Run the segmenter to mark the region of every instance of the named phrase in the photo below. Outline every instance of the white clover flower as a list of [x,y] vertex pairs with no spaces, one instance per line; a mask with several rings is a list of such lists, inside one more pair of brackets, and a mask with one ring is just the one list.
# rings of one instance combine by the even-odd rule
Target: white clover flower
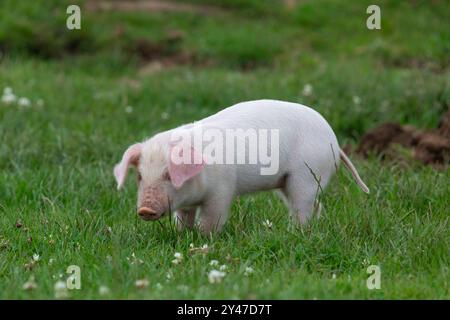
[[173,279],[172,278],[172,273],[170,272],[169,271],[166,275],[166,279],[169,280]]
[[228,265],[221,265],[219,268],[220,271],[226,271],[228,267],[226,266]]
[[67,291],[66,283],[63,281],[60,280],[55,283],[54,288],[55,298],[58,299],[63,299],[68,298],[69,294],[68,289]]
[[157,288],[155,289],[161,290],[163,288],[162,284],[158,282],[159,283],[156,283],[155,287]]
[[29,280],[22,285],[23,290],[27,290],[29,291],[33,290],[37,288],[37,282],[36,284],[34,276],[30,276]]
[[216,266],[220,263],[219,262],[218,260],[211,260],[209,264],[211,265],[209,266]]
[[125,112],[130,114],[131,113],[135,110],[134,109],[132,106],[129,105],[125,107]]
[[8,105],[16,101],[16,96],[14,94],[10,93],[8,94],[3,94],[2,98],[1,99],[3,103]]
[[332,275],[332,278],[333,280],[337,278],[337,276],[334,272]]
[[305,84],[303,88],[302,93],[304,96],[308,96],[312,95],[313,91],[313,88],[311,84]]
[[150,282],[146,279],[139,279],[141,280],[136,280],[135,282],[135,286],[140,289],[142,289],[148,287],[149,283]]
[[182,258],[183,260],[183,257],[181,253],[177,252],[174,254],[175,259],[181,260]]
[[109,295],[110,291],[110,289],[106,286],[100,286],[99,289],[99,295],[104,296]]
[[33,261],[38,262],[40,259],[40,255],[38,254],[33,254],[33,258],[32,256]]
[[263,225],[268,228],[271,229],[273,225],[271,221],[267,220],[265,220],[264,222],[263,220]]
[[359,105],[361,102],[361,98],[358,96],[353,96],[352,101],[353,99],[353,103],[356,105]]
[[183,259],[183,255],[181,253],[177,252],[174,255],[175,259],[171,261],[173,262],[172,263],[176,265],[180,263],[181,263],[182,259]]
[[125,258],[129,261],[131,262],[129,263],[133,265],[136,264],[142,264],[144,263],[142,259],[136,257],[135,253],[133,252],[130,259],[130,257]]
[[208,245],[206,244],[205,243],[202,247],[202,249],[205,249],[203,250],[208,249]]
[[208,281],[213,284],[216,283],[220,283],[224,277],[225,277],[226,273],[221,271],[215,270],[211,270],[208,275]]
[[246,267],[244,274],[245,276],[249,276],[249,275],[253,274],[254,270],[252,267]]
[[191,242],[189,246],[191,249],[194,248],[194,244],[192,243]]
[[15,101],[16,100],[16,96],[13,93],[13,91],[11,87],[5,87],[3,91],[2,102],[6,104],[9,104]]
[[48,264],[48,265],[52,265],[54,263],[55,259],[54,258],[50,258]]
[[28,107],[32,104],[31,103],[29,99],[25,97],[22,97],[18,99],[18,105],[21,107]]
[[161,115],[161,119],[166,120],[169,118],[169,114],[167,112],[163,112]]

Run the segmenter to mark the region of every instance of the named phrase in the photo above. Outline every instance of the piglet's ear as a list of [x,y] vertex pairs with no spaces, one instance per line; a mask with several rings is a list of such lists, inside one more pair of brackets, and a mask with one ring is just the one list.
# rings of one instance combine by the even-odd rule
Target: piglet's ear
[[121,162],[116,165],[114,169],[114,174],[117,184],[118,191],[123,185],[125,181],[127,174],[129,166],[132,165],[137,166],[139,158],[141,153],[142,147],[141,142],[136,144],[132,145],[127,149],[123,155]]
[[180,144],[180,145],[171,146],[170,150],[169,163],[168,169],[171,180],[175,188],[180,188],[185,182],[201,172],[203,168],[205,163],[202,154],[198,153],[193,147],[189,146],[184,146]]

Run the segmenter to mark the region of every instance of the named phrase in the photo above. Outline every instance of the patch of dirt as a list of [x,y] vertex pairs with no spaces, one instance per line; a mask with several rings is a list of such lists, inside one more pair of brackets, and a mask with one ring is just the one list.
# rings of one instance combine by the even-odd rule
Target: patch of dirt
[[422,162],[422,163],[432,165],[438,167],[449,164],[450,154],[450,140],[436,133],[430,133],[423,133],[418,140],[417,144],[414,151],[414,158]]
[[298,0],[283,0],[284,5],[288,10],[292,10],[296,8],[298,4]]
[[130,46],[129,50],[130,54],[138,57],[142,65],[139,71],[139,75],[146,75],[154,73],[164,69],[179,65],[204,66],[209,65],[209,61],[205,59],[200,59],[194,51],[188,51],[182,47],[184,36],[183,32],[174,30],[167,33],[167,35],[162,39],[158,41],[154,41],[149,39],[143,38],[135,40]]
[[215,6],[199,5],[169,1],[147,0],[134,1],[126,0],[121,1],[95,0],[88,0],[86,3],[86,8],[91,11],[136,11],[159,12],[184,12],[200,14],[204,15],[219,14],[224,12],[224,10]]
[[197,59],[195,54],[187,52],[181,52],[179,53],[158,59],[152,60],[142,66],[139,70],[139,75],[146,75],[155,73],[159,71],[173,67],[179,65],[200,65],[200,63],[197,63]]
[[447,138],[448,139],[450,139],[450,107],[449,109],[445,115],[441,118],[438,128],[438,131],[440,135]]
[[[411,158],[420,162],[426,165],[431,165],[436,168],[444,168],[450,164],[450,107],[447,112],[441,119],[437,129],[429,130],[421,130],[409,125],[401,125],[394,123],[385,123],[366,133],[362,138],[355,152],[365,158],[372,153],[379,155],[384,159],[399,160],[403,162],[408,160],[399,148],[399,146],[409,154]],[[349,151],[348,147],[345,148]]]
[[449,71],[450,65],[445,62],[441,62],[431,61],[423,59],[417,58],[405,58],[395,58],[385,59],[384,64],[388,66],[399,68],[411,69],[428,70],[431,72],[439,74],[444,73]]
[[131,50],[140,57],[143,61],[150,61],[180,54],[182,50],[182,43],[185,36],[183,32],[179,31],[171,31],[166,34],[164,38],[158,41],[151,40],[147,38],[140,38],[136,40],[131,46]]

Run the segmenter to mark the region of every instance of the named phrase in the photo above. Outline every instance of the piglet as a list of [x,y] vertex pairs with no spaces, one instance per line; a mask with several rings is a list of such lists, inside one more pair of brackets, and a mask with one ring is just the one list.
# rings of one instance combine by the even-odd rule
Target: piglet
[[173,211],[179,228],[191,228],[195,226],[197,214],[199,230],[207,234],[221,230],[227,220],[233,198],[240,195],[267,190],[277,189],[289,208],[290,216],[299,224],[305,224],[313,214],[319,214],[321,206],[317,199],[318,193],[325,188],[338,167],[341,160],[363,192],[370,193],[352,163],[340,148],[335,135],[329,124],[318,112],[304,105],[274,100],[259,100],[239,103],[199,121],[159,133],[147,140],[131,145],[124,153],[121,162],[114,167],[114,174],[119,189],[123,186],[130,166],[137,168],[138,189],[137,204],[137,213],[143,220],[156,220]]

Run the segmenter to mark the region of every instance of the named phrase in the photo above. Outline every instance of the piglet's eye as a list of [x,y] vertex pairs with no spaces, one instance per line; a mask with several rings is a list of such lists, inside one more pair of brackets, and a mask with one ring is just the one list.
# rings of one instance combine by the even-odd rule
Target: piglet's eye
[[171,180],[170,175],[168,171],[165,171],[163,175],[163,179],[169,181]]
[[140,173],[138,171],[137,176],[138,181],[141,181],[142,179],[142,177]]

